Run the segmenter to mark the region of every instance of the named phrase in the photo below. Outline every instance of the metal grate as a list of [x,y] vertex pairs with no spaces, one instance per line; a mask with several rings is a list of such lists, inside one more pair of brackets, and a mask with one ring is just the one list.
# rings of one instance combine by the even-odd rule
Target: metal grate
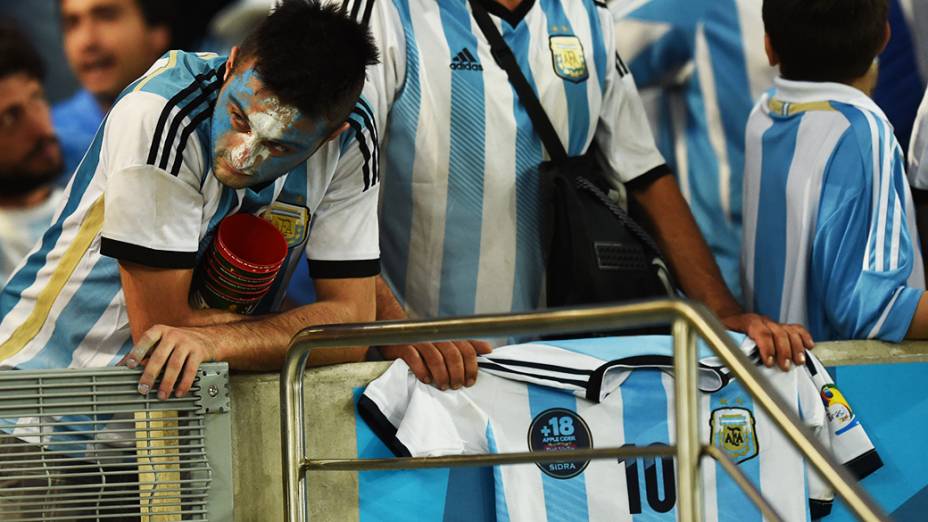
[[[7,522],[25,521],[90,520],[162,522],[178,520],[220,520],[209,512],[215,475],[206,438],[211,416],[228,413],[227,376],[225,365],[203,365],[191,392],[185,397],[159,401],[152,392],[147,398],[136,393],[140,371],[121,368],[49,371],[0,371],[0,520]],[[230,438],[227,430],[219,440]],[[227,418],[219,427],[229,425]]]

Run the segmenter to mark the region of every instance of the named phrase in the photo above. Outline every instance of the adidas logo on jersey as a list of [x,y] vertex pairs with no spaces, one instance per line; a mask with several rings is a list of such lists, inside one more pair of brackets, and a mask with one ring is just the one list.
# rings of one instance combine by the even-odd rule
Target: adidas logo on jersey
[[452,60],[450,66],[451,70],[462,70],[483,71],[483,67],[480,64],[467,48],[463,48]]

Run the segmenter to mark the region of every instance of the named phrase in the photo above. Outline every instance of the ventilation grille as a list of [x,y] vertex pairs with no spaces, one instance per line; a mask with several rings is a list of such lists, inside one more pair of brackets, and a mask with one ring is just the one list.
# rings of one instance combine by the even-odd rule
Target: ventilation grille
[[[121,368],[88,370],[36,371],[0,371],[0,520],[7,522],[42,520],[109,520],[151,522],[182,520],[208,520],[207,507],[212,473],[206,450],[204,420],[207,412],[200,399],[200,386],[206,375],[202,370],[191,392],[184,398],[159,401],[153,391],[148,398],[136,392],[140,371]],[[210,384],[210,394],[215,396],[216,386]]]

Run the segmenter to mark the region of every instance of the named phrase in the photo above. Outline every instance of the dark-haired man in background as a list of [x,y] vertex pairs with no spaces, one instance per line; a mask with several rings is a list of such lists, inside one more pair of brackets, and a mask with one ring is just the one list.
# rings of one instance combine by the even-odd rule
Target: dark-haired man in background
[[[181,396],[189,389],[201,361],[224,360],[234,368],[267,369],[281,366],[291,336],[307,325],[373,320],[375,315],[375,277],[379,272],[376,165],[370,160],[376,133],[359,99],[367,65],[377,61],[377,50],[365,28],[310,0],[287,0],[227,57],[171,51],[119,96],[73,178],[65,204],[38,247],[0,293],[0,368],[100,367],[115,364],[128,355],[129,366],[148,360],[138,390],[147,394],[157,375],[165,369],[158,396],[165,399],[175,387]],[[316,303],[282,313],[252,318],[217,310],[195,310],[187,303],[194,268],[209,247],[219,221],[233,213],[280,215],[289,222],[288,258],[274,290],[283,290],[295,264],[308,256],[318,298]],[[364,348],[326,354],[327,363],[363,359]],[[256,313],[273,313],[281,299],[271,295]]]
[[61,137],[67,175],[71,174],[90,145],[104,116],[124,88],[143,74],[172,44],[172,24],[178,4],[171,0],[60,0],[61,22],[64,50],[70,66],[83,88],[71,98],[56,105],[52,112],[54,125]]
[[37,52],[24,35],[9,22],[0,22],[0,280],[4,281],[25,256],[50,223],[61,193],[52,184],[62,171],[61,151],[51,122],[49,107],[43,90],[44,66]]

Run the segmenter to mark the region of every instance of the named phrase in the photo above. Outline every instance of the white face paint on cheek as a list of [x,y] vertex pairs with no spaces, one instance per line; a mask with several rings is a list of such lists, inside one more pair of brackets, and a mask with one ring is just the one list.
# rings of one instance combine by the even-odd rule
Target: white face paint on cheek
[[251,130],[249,134],[244,135],[241,143],[230,150],[230,162],[234,168],[248,175],[255,175],[254,168],[270,156],[271,152],[267,147],[261,144],[265,140],[278,140],[284,137],[285,132],[291,127],[298,114],[298,109],[282,104],[275,96],[268,96],[261,101],[268,108],[264,111],[256,111],[247,115]]

